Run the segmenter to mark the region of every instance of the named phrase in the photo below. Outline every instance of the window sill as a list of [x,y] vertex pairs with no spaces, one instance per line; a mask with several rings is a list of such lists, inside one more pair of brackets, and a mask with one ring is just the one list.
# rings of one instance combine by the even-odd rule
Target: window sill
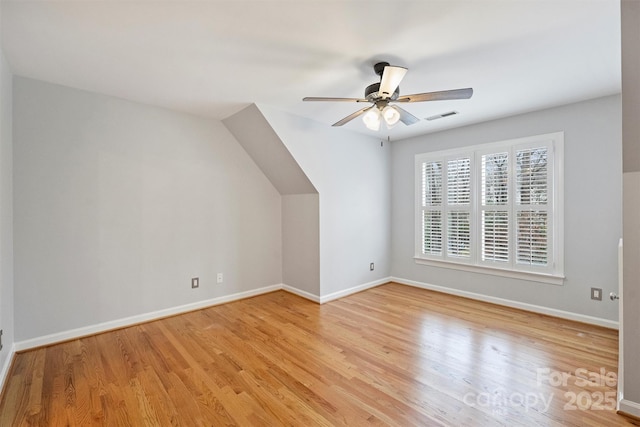
[[557,285],[563,285],[565,277],[564,275],[557,275],[541,273],[518,271],[481,266],[443,261],[414,257],[416,264],[424,265],[470,272],[511,278],[536,282]]

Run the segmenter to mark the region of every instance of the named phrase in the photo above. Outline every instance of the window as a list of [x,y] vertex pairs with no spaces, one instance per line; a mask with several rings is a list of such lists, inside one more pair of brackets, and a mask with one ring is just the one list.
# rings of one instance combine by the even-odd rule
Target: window
[[416,261],[421,263],[509,276],[553,283],[563,283],[563,248],[562,233],[563,209],[562,202],[563,180],[562,174],[563,136],[562,132],[453,150],[416,155]]

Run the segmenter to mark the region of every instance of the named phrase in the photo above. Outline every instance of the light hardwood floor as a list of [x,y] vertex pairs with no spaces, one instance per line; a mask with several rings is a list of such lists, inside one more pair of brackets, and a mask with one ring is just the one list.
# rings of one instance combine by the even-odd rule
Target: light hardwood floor
[[321,305],[281,291],[18,354],[11,369],[0,406],[0,426],[36,425],[185,426],[257,425],[262,426],[396,425],[507,426],[602,426],[629,425],[634,422],[615,413],[615,374],[617,370],[617,331],[610,330],[391,283]]

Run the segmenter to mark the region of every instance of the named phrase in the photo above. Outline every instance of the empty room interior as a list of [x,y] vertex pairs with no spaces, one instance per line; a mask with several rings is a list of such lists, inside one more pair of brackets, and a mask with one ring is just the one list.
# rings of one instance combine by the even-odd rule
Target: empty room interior
[[640,425],[640,110],[640,0],[283,1],[279,0],[143,1],[0,1],[0,425],[300,425],[585,426]]

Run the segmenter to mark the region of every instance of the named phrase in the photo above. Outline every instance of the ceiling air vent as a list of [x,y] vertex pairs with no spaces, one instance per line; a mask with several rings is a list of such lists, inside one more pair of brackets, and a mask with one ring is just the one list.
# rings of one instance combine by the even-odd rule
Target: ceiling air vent
[[451,111],[449,112],[448,112],[432,116],[426,118],[426,120],[431,121],[447,117],[459,114],[457,111]]

